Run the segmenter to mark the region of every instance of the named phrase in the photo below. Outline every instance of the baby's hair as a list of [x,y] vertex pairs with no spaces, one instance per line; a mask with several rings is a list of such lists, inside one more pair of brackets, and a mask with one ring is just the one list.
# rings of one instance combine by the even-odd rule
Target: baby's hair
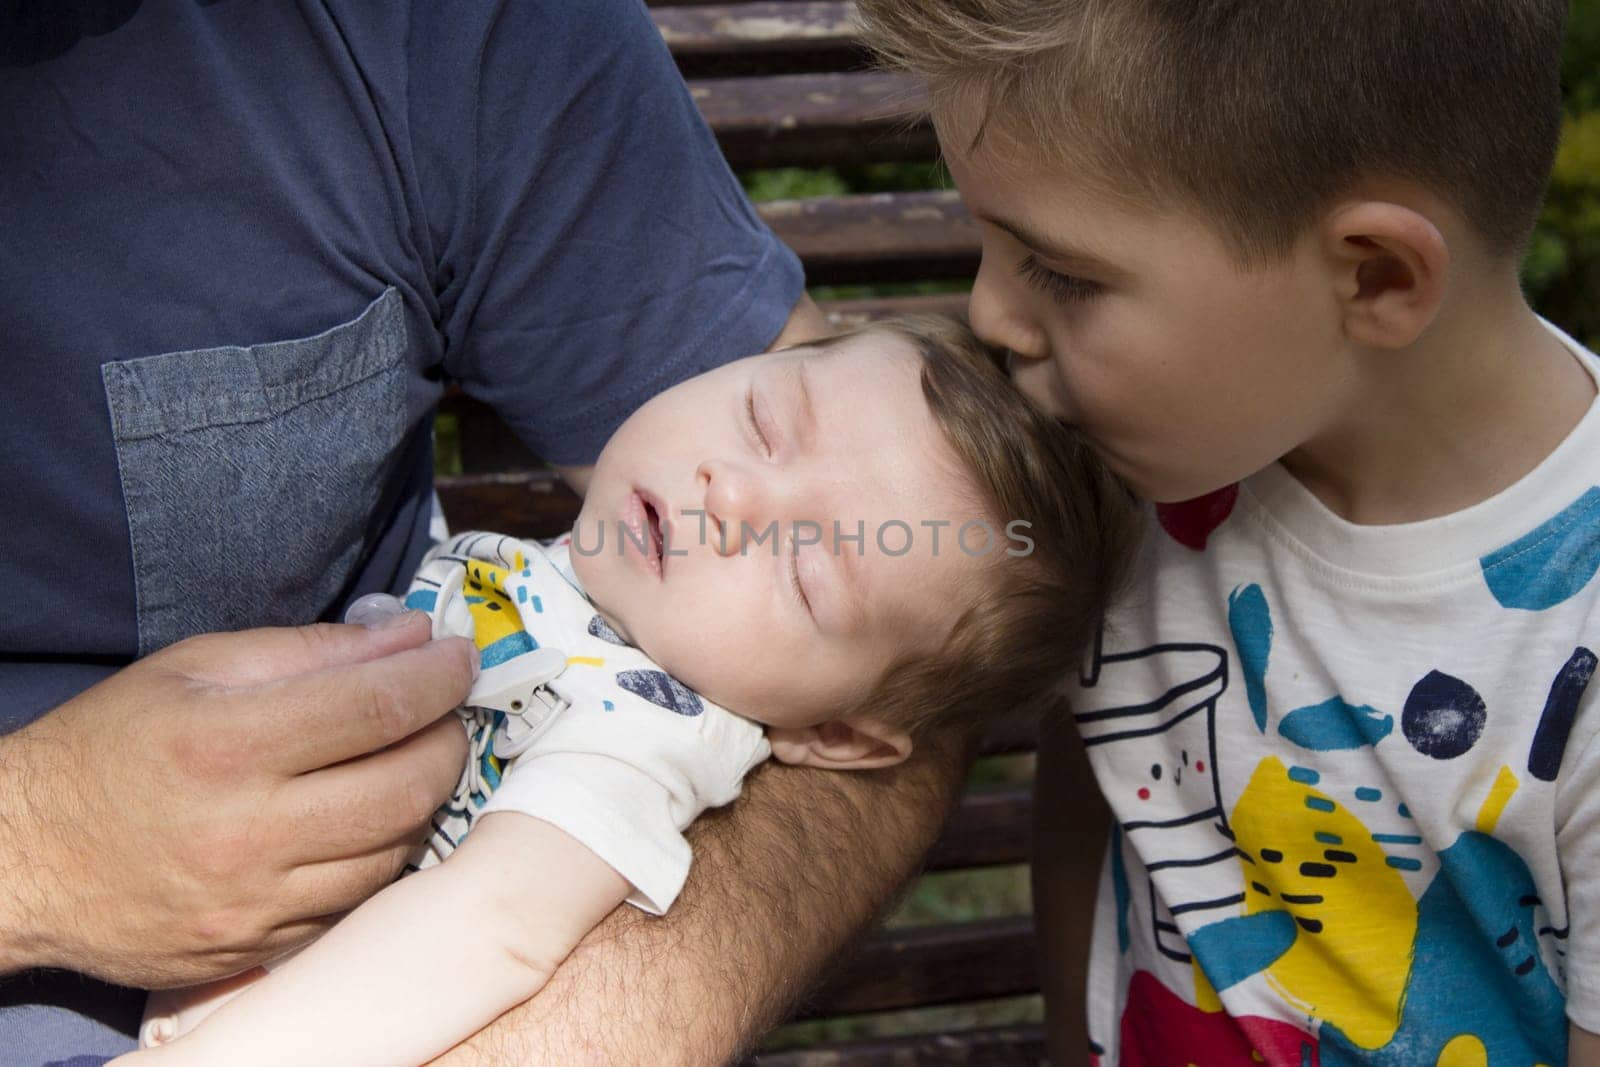
[[1280,259],[1323,209],[1363,179],[1401,179],[1419,184],[1463,213],[1492,257],[1513,257],[1524,247],[1537,216],[1560,137],[1559,70],[1568,0],[859,0],[867,39],[888,66],[917,74],[928,83],[934,115],[960,114],[973,143],[997,136],[1035,161],[1083,167],[1097,186],[1144,204],[1178,202],[1198,211],[1224,238],[1241,264]]
[[[982,344],[965,325],[951,318],[918,316],[884,320],[818,344],[820,348],[862,333],[890,333],[909,341],[922,358],[921,383],[925,398],[999,544],[974,562],[978,571],[972,605],[962,614],[943,645],[910,654],[889,668],[870,693],[840,717],[861,714],[889,722],[915,733],[941,722],[977,727],[999,714],[1016,709],[1040,710],[1050,703],[1064,677],[1077,668],[1107,606],[1130,569],[1138,541],[1139,519],[1135,500],[1075,431],[1040,411],[1012,386],[1003,368],[1003,354]],[[1029,524],[1017,531],[1032,541],[1031,549],[1006,537],[1005,528],[1016,519]]]

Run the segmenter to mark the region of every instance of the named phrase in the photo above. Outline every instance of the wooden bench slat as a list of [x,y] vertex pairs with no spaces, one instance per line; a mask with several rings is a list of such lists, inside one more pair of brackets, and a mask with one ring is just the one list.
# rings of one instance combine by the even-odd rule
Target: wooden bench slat
[[673,55],[694,55],[711,53],[780,51],[805,43],[854,43],[858,37],[852,5],[848,0],[752,0],[736,4],[724,1],[688,6],[658,8],[651,15]]
[[975,276],[982,248],[978,228],[954,189],[771,201],[757,205],[758,212],[780,238],[800,255],[811,285],[963,278]]
[[927,869],[934,871],[1025,862],[1031,858],[1032,787],[1026,784],[968,790],[927,858]]
[[479,473],[442,477],[436,480],[436,488],[452,530],[489,530],[529,539],[550,538],[571,529],[578,513],[579,499],[550,469]]
[[1037,715],[1013,713],[997,717],[988,723],[980,742],[979,755],[989,756],[1013,754],[1033,751],[1037,748],[1039,732],[1039,719]]
[[841,330],[861,326],[889,316],[922,314],[944,315],[965,319],[969,294],[961,292],[864,299],[818,301],[819,306],[831,326]]
[[804,1004],[795,1018],[802,1019],[929,1006],[1033,993],[1039,989],[1038,957],[1031,917],[1023,916],[884,931],[869,936],[858,952],[827,978],[818,992]]
[[925,96],[916,81],[902,74],[863,71],[733,77],[690,81],[691,94],[714,133],[730,165],[737,169],[792,166],[813,167],[837,166],[842,160],[857,163],[934,159],[937,145],[930,123],[915,116]]
[[859,38],[852,4],[842,0],[767,0],[763,2],[715,3],[656,9],[651,15],[685,78],[844,70],[863,67],[870,62],[870,54]]
[[941,1034],[923,1034],[818,1045],[811,1048],[785,1050],[760,1054],[745,1060],[743,1067],[904,1067],[908,1065],[960,1065],[964,1067],[1046,1067],[1047,1057],[1044,1029],[1039,1023],[1013,1026],[993,1027]]
[[[646,6],[654,12],[663,9],[685,8],[711,6],[722,6],[727,4],[729,0],[645,0]],[[804,2],[804,0],[776,0],[776,2],[785,4]]]

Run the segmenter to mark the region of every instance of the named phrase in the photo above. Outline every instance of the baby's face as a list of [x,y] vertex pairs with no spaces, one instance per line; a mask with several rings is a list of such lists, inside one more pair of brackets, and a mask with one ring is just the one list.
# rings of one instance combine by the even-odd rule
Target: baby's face
[[[589,596],[612,625],[682,682],[719,704],[772,726],[810,726],[836,718],[850,700],[866,693],[899,654],[933,647],[946,637],[1004,544],[979,558],[980,530],[970,530],[965,552],[955,542],[962,523],[986,518],[920,391],[921,357],[897,335],[868,333],[822,348],[803,347],[749,358],[703,374],[655,397],[619,427],[599,458],[574,536],[573,564]],[[864,543],[835,539],[835,522],[846,539],[863,529]]]

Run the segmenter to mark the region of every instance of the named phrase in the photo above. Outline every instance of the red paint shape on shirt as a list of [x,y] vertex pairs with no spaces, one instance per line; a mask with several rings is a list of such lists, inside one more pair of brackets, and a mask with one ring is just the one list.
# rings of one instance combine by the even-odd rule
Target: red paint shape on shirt
[[1212,532],[1228,518],[1235,505],[1239,493],[1236,483],[1189,501],[1156,505],[1156,514],[1161,527],[1178,543],[1197,551],[1203,551]]
[[1140,800],[1148,800],[1150,797],[1150,790],[1146,787],[1140,787],[1137,794]]
[[[1259,1063],[1275,1067],[1318,1067],[1321,1058],[1314,1037],[1285,1022],[1263,1017],[1232,1018],[1225,1012],[1204,1012],[1165,988],[1150,972],[1137,971],[1130,981],[1120,1031],[1121,1040],[1120,1063],[1123,1067],[1164,1067],[1171,1064],[1191,1064],[1195,1067],[1231,1067]],[[1311,1053],[1303,1058],[1303,1049]]]

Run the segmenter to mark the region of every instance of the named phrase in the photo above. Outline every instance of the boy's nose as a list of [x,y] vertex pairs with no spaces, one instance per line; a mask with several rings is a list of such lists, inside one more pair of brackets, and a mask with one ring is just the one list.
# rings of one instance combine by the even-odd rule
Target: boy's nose
[[991,345],[1014,353],[1023,360],[1037,361],[1049,359],[1050,351],[1046,335],[1027,313],[1026,307],[1002,286],[992,281],[986,269],[990,259],[986,256],[969,298],[968,315],[970,325],[979,338]]
[[775,493],[768,474],[735,461],[707,460],[697,467],[697,480],[704,491],[704,508],[707,513],[707,533],[714,549],[721,555],[737,555],[748,524],[750,536],[760,535],[765,525],[777,518],[774,513]]

